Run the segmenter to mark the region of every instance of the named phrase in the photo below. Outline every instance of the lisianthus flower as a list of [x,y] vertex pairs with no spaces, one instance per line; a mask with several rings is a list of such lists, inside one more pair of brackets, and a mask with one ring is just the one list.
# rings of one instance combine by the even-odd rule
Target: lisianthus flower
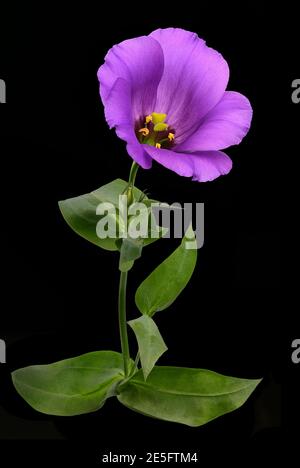
[[124,41],[110,49],[105,58],[105,62],[99,69],[100,94],[104,105],[106,119],[111,129],[115,128],[118,136],[127,143],[127,152],[143,169],[150,169],[153,159],[180,175],[190,177],[199,182],[209,181],[229,172],[232,166],[232,161],[222,150],[232,145],[238,145],[249,129],[252,116],[251,106],[247,98],[238,92],[226,91],[229,75],[229,67],[222,55],[210,47],[194,33],[179,29],[170,28],[157,30],[148,35]]

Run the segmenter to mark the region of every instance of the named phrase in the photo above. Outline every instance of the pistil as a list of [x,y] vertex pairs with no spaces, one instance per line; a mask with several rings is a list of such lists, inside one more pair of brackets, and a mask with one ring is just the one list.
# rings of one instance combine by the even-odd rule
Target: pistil
[[153,112],[145,117],[144,125],[145,126],[137,130],[140,135],[139,138],[140,143],[149,145],[154,146],[159,149],[162,147],[168,147],[174,142],[175,138],[175,133],[169,131],[169,125],[166,121],[167,117],[167,114]]

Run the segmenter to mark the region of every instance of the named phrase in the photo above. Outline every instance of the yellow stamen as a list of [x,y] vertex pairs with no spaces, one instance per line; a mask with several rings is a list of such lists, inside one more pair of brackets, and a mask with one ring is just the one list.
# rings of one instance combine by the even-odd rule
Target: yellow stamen
[[149,129],[145,128],[141,128],[140,130],[139,128],[139,133],[142,133],[143,136],[147,136],[149,133]]
[[168,139],[171,141],[173,141],[175,137],[175,135],[174,134],[170,132],[168,135]]
[[148,115],[148,117],[147,115],[145,121],[146,119],[145,124],[146,125],[150,122],[152,121],[152,115]]
[[155,147],[156,145],[156,148],[160,149],[161,148],[161,144],[160,143],[156,143]]

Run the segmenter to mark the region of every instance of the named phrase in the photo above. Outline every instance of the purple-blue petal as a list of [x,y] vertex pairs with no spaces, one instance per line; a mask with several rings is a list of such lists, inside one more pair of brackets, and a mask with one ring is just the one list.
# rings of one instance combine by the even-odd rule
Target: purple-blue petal
[[152,164],[152,160],[145,150],[145,146],[140,144],[137,139],[135,134],[134,127],[131,122],[128,122],[128,115],[131,111],[131,95],[130,84],[122,78],[118,78],[115,82],[109,94],[106,99],[105,110],[105,116],[110,128],[115,127],[117,135],[123,140],[127,142],[127,152],[139,165],[145,169],[149,169]]
[[227,148],[233,145],[239,144],[250,128],[252,116],[252,109],[249,100],[241,94],[236,92],[226,91],[221,100],[204,118],[198,129],[188,138],[175,149],[179,151],[186,151],[190,152],[210,150],[218,150]]
[[168,123],[176,132],[176,139],[179,144],[195,131],[203,117],[219,102],[225,91],[229,76],[229,69],[227,63],[219,52],[206,46],[205,41],[201,39],[194,33],[180,29],[169,28],[167,29],[159,29],[151,33],[151,37],[155,38],[163,49],[165,65],[163,75],[158,88],[157,99],[154,111],[160,113],[166,113],[168,117]]
[[104,106],[106,119],[111,129],[115,126],[117,135],[127,142],[127,152],[139,165],[145,169],[151,168],[152,160],[143,147],[138,141],[135,134],[135,121],[153,111],[153,107],[156,100],[157,87],[163,71],[163,54],[160,45],[152,38],[145,36],[134,39],[127,40],[113,47],[106,56],[104,64],[99,68],[98,75],[100,86],[100,93]]
[[156,101],[157,89],[159,83],[164,69],[164,58],[162,48],[156,40],[148,36],[140,37],[124,41],[110,49],[105,58],[105,63],[99,68],[98,77],[100,84],[100,94],[104,105],[107,106],[107,100],[114,85],[117,79],[121,78],[125,80],[130,84],[131,96],[131,112],[128,116],[128,122],[134,123],[134,121],[152,112]]
[[146,150],[149,155],[160,164],[182,176],[191,177],[195,181],[204,182],[213,180],[222,175],[229,173],[232,167],[232,161],[226,154],[220,151],[205,151],[194,153],[180,153],[170,150],[160,149],[146,145]]

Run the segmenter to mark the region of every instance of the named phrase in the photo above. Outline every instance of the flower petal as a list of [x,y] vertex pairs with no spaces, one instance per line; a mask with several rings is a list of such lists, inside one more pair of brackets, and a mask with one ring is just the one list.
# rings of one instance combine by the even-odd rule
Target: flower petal
[[99,68],[98,77],[100,84],[100,94],[104,105],[106,105],[108,97],[117,79],[122,78],[126,80],[130,85],[132,102],[131,107],[131,112],[128,116],[128,122],[132,123],[136,120],[152,112],[153,112],[156,99],[157,89],[159,83],[163,72],[164,62],[163,53],[161,47],[156,40],[148,36],[144,36],[124,41],[110,49],[105,58],[105,63]]
[[168,114],[167,120],[169,125],[176,130],[176,142],[181,143],[198,128],[201,119],[219,102],[225,91],[229,76],[229,68],[222,55],[213,49],[206,46],[205,41],[199,38],[196,34],[180,29],[170,28],[166,29],[158,29],[150,34],[159,42],[163,50],[165,63],[163,76],[159,84],[155,112]]
[[110,91],[105,101],[104,109],[105,113],[105,117],[110,129],[122,125],[127,125],[130,123],[130,119],[127,118],[131,111],[131,91],[130,84],[126,80],[122,78],[118,78],[115,82]]
[[105,116],[110,128],[115,127],[117,135],[122,139],[127,142],[127,152],[137,163],[145,169],[149,169],[152,165],[152,161],[149,155],[146,153],[144,145],[141,145],[138,141],[135,134],[134,127],[128,120],[128,113],[130,113],[131,107],[131,95],[130,84],[125,80],[119,77],[115,82],[106,100],[105,109]]
[[224,95],[220,102],[207,114],[197,130],[185,141],[177,147],[178,151],[189,151],[218,150],[226,148],[233,145],[239,144],[248,131],[250,127],[252,116],[252,110],[251,105],[248,99],[240,93],[227,91]]
[[227,174],[232,169],[232,161],[226,154],[220,151],[206,151],[188,154],[189,153],[177,153],[170,150],[158,149],[145,144],[147,153],[155,160],[167,168],[182,176],[188,177],[192,177],[194,181],[204,182],[213,180],[221,175]]

